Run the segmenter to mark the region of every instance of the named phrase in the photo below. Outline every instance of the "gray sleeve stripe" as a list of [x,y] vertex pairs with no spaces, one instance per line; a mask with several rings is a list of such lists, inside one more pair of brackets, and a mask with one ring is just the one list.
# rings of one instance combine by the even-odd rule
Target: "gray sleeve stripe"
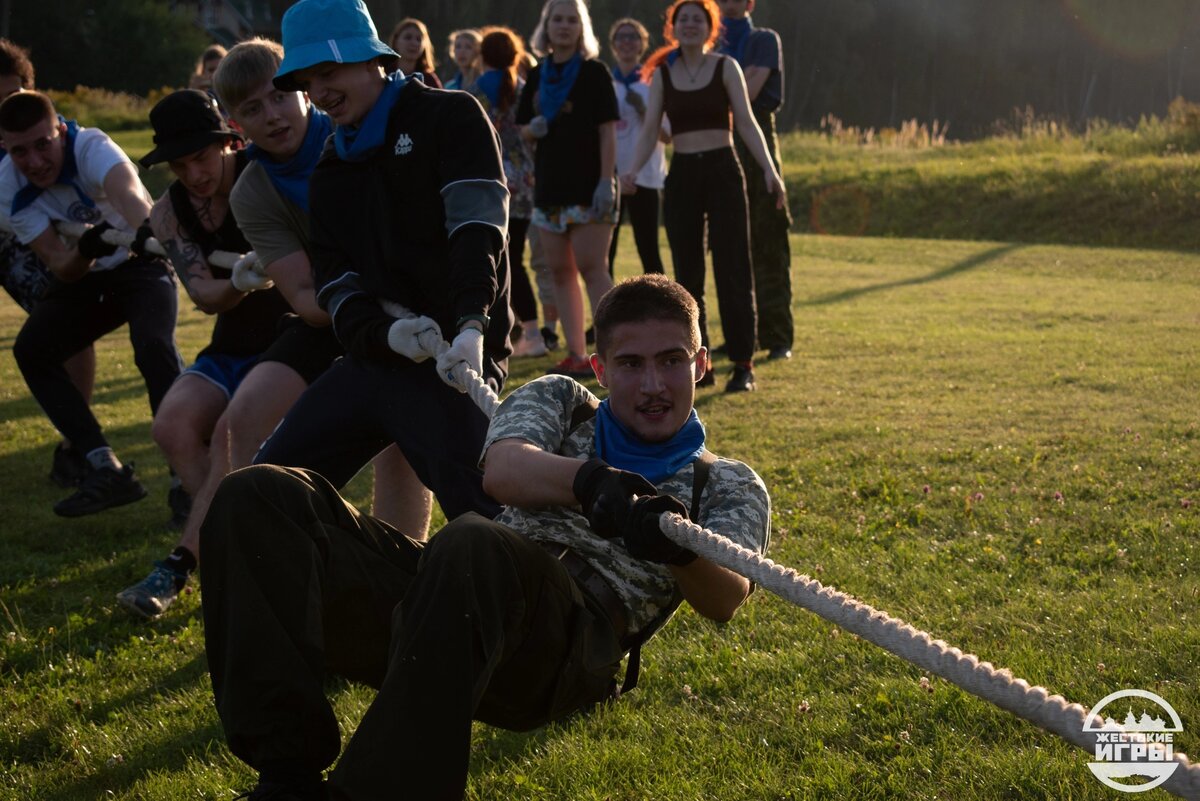
[[497,229],[503,239],[507,237],[509,191],[503,182],[493,180],[472,179],[452,182],[441,189],[446,217],[446,230],[450,236],[465,224],[483,224]]
[[334,295],[347,288],[358,290],[360,276],[357,272],[347,271],[321,288],[317,293],[318,300],[330,296]]

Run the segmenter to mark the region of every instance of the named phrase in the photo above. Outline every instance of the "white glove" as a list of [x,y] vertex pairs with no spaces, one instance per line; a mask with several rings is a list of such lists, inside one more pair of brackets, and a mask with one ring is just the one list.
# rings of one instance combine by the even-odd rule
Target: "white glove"
[[482,377],[483,351],[483,332],[472,326],[468,326],[459,332],[451,344],[450,348],[437,358],[436,366],[442,377],[462,392],[467,390],[455,378],[454,373],[459,364],[464,363]]
[[549,128],[549,124],[545,117],[540,115],[531,119],[528,125],[528,130],[533,137],[539,139],[547,135]]
[[592,209],[595,214],[599,216],[604,216],[611,213],[615,204],[615,195],[614,180],[611,178],[602,178],[598,183],[594,191],[592,202]]
[[425,350],[419,340],[422,335],[430,331],[435,333],[437,341],[441,340],[442,336],[440,328],[436,322],[430,318],[422,316],[396,320],[389,329],[387,337],[388,345],[393,351],[410,359],[415,362],[420,362],[429,358],[432,354]]
[[235,263],[230,280],[235,289],[241,292],[248,293],[259,290],[270,289],[273,285],[273,281],[262,272],[262,268],[257,258],[251,254],[247,258],[243,258]]

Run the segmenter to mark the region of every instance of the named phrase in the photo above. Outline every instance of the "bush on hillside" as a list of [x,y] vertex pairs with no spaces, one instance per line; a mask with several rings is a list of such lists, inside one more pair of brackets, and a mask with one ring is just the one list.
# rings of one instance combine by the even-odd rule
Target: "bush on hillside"
[[145,98],[130,94],[77,85],[73,91],[50,90],[46,92],[54,102],[57,109],[65,118],[77,120],[81,125],[99,128],[106,131],[135,130],[149,127],[148,112],[164,95],[174,90],[169,87],[154,90]]

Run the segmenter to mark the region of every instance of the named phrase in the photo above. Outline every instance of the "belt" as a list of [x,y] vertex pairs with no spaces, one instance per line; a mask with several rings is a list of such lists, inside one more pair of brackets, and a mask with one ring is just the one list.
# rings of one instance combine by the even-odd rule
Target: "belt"
[[598,573],[575,551],[568,546],[550,542],[540,542],[543,548],[549,552],[551,556],[558,560],[581,589],[605,614],[621,647],[627,649],[630,639],[630,634],[627,615],[624,603],[604,578]]

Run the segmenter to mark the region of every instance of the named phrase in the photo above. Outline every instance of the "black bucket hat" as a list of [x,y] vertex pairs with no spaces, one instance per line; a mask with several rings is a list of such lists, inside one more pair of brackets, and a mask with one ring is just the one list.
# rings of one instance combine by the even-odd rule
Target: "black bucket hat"
[[155,133],[153,140],[156,147],[140,159],[138,163],[147,168],[158,163],[170,161],[193,153],[211,144],[232,140],[242,141],[243,137],[226,123],[214,99],[202,91],[187,89],[171,93],[158,102],[150,112],[149,117]]

